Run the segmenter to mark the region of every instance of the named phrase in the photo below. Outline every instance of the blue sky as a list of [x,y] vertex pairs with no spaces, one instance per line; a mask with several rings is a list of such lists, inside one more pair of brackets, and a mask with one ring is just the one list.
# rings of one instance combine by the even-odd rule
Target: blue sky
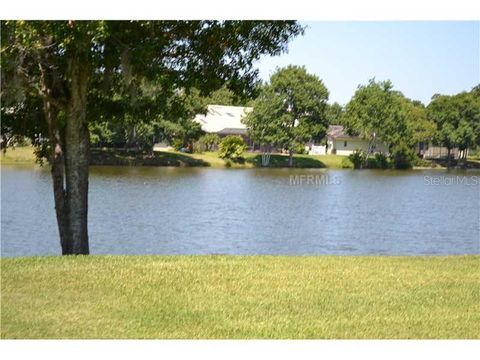
[[289,45],[289,52],[280,56],[262,58],[258,64],[261,79],[267,80],[276,68],[290,64],[305,65],[308,71],[319,76],[330,91],[330,102],[347,103],[359,84],[364,84],[374,77],[378,80],[391,79],[396,90],[402,91],[405,96],[427,104],[434,93],[453,94],[470,89],[480,82],[479,68],[480,46],[480,22],[423,21],[419,22],[347,22],[325,21],[323,22],[301,22],[308,27],[304,35],[293,40]]

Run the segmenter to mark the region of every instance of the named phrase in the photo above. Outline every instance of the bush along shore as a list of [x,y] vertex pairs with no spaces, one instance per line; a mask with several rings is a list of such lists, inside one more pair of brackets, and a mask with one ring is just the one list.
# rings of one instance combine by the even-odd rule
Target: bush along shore
[[[247,168],[262,167],[262,155],[258,153],[243,152],[243,156],[234,160],[220,158],[218,152],[210,151],[199,153],[188,153],[173,151],[162,151],[148,152],[130,149],[92,148],[90,154],[90,164],[98,166],[108,165],[113,166],[165,166],[188,167],[196,166],[203,167],[230,168]],[[338,169],[345,168],[350,169],[355,167],[355,162],[359,161],[360,167],[366,169],[390,169],[394,166],[389,159],[383,156],[372,156],[367,159],[361,158],[333,155],[310,155],[300,154],[294,156],[293,168],[333,168]],[[16,164],[20,165],[35,164],[35,159],[33,146],[10,148],[0,156],[1,165]],[[443,160],[432,161],[418,159],[414,164],[413,168],[446,168],[447,162]],[[288,155],[280,154],[272,154],[270,158],[269,167],[280,168],[288,167]],[[480,160],[470,160],[461,165],[467,168],[480,168]]]

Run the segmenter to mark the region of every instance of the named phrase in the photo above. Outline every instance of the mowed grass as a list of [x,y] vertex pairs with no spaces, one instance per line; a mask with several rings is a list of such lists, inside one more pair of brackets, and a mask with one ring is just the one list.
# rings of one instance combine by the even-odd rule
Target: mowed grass
[[[341,162],[348,157],[344,156],[336,155],[329,154],[327,155],[308,155],[311,157],[317,160],[321,161],[325,164],[327,168],[341,168],[345,165]],[[353,164],[350,162],[346,162],[348,163],[350,168],[353,168]]]
[[[226,161],[218,157],[218,152],[203,152],[205,153],[184,154],[194,159],[201,160],[213,167],[221,167],[244,168],[261,167],[261,154],[257,153],[243,153],[243,161],[239,162],[230,161]],[[346,157],[337,155],[316,155],[294,154],[294,168],[342,168],[342,160]],[[271,154],[269,167],[276,168],[280,167],[284,168],[288,167],[288,155],[282,154]]]
[[479,274],[480,256],[420,257],[352,257],[330,256],[304,257],[270,256],[90,256],[76,257],[2,258],[1,263],[1,338],[189,338],[279,338],[283,339],[310,338],[326,339],[352,338],[480,338],[480,295]]
[[[252,168],[261,166],[261,154],[244,152],[243,161],[238,162],[225,160],[218,157],[218,152],[207,152],[190,154],[172,151],[155,151],[153,156],[147,156],[135,151],[121,151],[109,149],[97,149],[93,148],[91,151],[92,164],[97,165],[140,166],[146,165],[153,166],[206,167],[223,168]],[[342,164],[343,156],[335,155],[302,155],[296,154],[294,157],[294,167],[299,168],[342,168]],[[5,165],[16,164],[35,164],[34,148],[30,146],[23,147],[9,148],[5,154],[1,153],[0,158],[0,163]],[[270,160],[270,167],[288,167],[288,155],[276,154],[272,154]]]
[[23,147],[8,148],[6,152],[1,151],[0,158],[0,164],[35,164],[34,148],[30,146],[26,146]]

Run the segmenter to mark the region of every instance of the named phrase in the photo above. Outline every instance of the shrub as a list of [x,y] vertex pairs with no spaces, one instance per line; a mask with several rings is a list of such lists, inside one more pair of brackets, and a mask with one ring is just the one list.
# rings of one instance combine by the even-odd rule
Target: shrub
[[143,123],[139,123],[135,126],[136,130],[135,140],[136,144],[141,150],[146,151],[152,151],[154,143],[154,130],[153,125],[141,122]]
[[207,150],[207,149],[204,143],[200,140],[194,142],[192,152],[197,153],[202,153]]
[[388,159],[386,155],[382,153],[376,153],[373,159],[372,158],[374,165],[372,168],[382,169],[386,169],[389,168],[390,165]]
[[184,148],[184,144],[182,139],[173,139],[171,143],[171,144],[174,149],[174,150],[179,151],[183,148]]
[[108,125],[110,125],[106,122],[96,122],[94,123],[90,123],[89,125],[90,139],[90,143],[94,146],[104,146],[111,145],[113,141],[113,132]]
[[357,149],[357,150],[348,156],[348,158],[351,162],[353,165],[354,169],[360,169],[365,161],[366,158],[364,152],[361,150]]
[[226,136],[220,143],[219,148],[219,157],[223,159],[227,159],[236,160],[240,159],[243,153],[247,147],[242,137],[237,135]]
[[308,152],[304,144],[296,144],[294,147],[294,153],[299,154],[307,154]]
[[480,146],[478,146],[471,149],[469,149],[468,157],[473,159],[476,160],[480,160]]
[[398,145],[393,149],[391,157],[393,161],[393,165],[395,169],[408,169],[412,167],[415,160],[415,155],[414,151],[405,145]]
[[341,165],[342,168],[353,168],[353,164],[352,163],[348,157],[344,157],[342,160]]
[[219,136],[219,135],[212,133],[207,133],[200,138],[198,142],[198,147],[201,148],[205,148],[206,151],[214,151],[220,142],[221,140]]
[[380,153],[376,153],[373,157],[369,157],[366,162],[366,167],[370,169],[386,169],[390,167],[390,163],[386,155]]
[[422,167],[426,167],[435,168],[437,165],[434,161],[421,158],[417,156],[415,156],[412,162],[412,165],[415,166]]

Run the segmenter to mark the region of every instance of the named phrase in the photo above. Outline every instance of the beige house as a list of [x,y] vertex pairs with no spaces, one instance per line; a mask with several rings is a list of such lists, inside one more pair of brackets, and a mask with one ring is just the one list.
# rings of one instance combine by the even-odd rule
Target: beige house
[[[361,137],[349,135],[341,125],[330,125],[327,131],[326,141],[326,145],[310,145],[309,150],[309,154],[323,155],[326,154],[333,154],[347,156],[357,150],[362,150],[365,152],[369,151],[370,141]],[[388,146],[384,142],[376,141],[373,145],[372,153],[381,153],[388,154]]]

